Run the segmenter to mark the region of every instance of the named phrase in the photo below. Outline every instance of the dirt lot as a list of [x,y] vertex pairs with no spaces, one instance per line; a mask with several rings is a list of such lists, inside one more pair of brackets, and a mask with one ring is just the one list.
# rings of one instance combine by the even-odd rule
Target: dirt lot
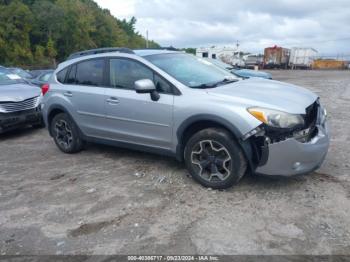
[[307,176],[288,179],[274,179],[247,175],[238,186],[225,191],[208,190],[195,183],[188,177],[184,166],[169,158],[97,145],[89,145],[86,151],[75,155],[63,155],[56,147],[46,130],[22,130],[0,136],[0,254],[191,254],[195,253],[226,254],[350,254],[350,72],[324,71],[271,71],[275,79],[305,86],[318,93],[328,110],[332,136],[331,147],[327,158],[321,169]]

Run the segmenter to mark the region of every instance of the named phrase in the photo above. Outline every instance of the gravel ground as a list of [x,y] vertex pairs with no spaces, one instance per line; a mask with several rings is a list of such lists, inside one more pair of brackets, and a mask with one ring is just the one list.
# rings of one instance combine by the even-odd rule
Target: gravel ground
[[306,176],[287,179],[276,179],[246,175],[238,186],[225,191],[215,191],[206,189],[192,181],[183,165],[169,158],[99,145],[89,145],[84,152],[74,155],[66,155],[59,152],[46,130],[25,129],[0,136],[0,254],[162,254],[289,254],[327,254],[350,255],[350,141],[350,71],[271,71],[275,79],[305,86],[318,93],[328,110],[332,136],[330,151],[324,164],[318,171]]

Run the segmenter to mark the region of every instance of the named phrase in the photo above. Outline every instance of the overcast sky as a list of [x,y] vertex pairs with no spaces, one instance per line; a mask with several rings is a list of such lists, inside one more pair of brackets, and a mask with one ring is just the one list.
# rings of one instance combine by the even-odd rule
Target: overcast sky
[[243,51],[262,52],[265,46],[280,45],[287,47],[297,46],[306,47],[310,46],[325,54],[345,54],[350,55],[350,0],[344,0],[245,0],[124,0],[95,0],[101,7],[109,9],[114,16],[128,19],[134,15],[138,20],[136,28],[143,35],[149,30],[149,38],[154,40],[163,46],[188,47],[196,47],[216,45],[221,46],[235,45],[238,40]]

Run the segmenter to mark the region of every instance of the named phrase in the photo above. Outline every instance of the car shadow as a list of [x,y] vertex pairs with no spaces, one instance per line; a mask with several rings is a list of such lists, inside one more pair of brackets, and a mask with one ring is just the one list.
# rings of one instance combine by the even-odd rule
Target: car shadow
[[176,166],[185,168],[184,164],[178,161],[174,158],[170,156],[146,152],[139,150],[129,149],[120,147],[116,147],[102,144],[89,143],[85,146],[85,150],[102,154],[106,157],[113,158],[129,158],[130,160],[141,161],[147,164],[154,164],[154,162],[161,163],[171,168],[178,167]]
[[[155,162],[163,167],[172,171],[176,170],[185,175],[190,176],[183,162],[180,162],[173,158],[168,156],[145,152],[99,144],[88,144],[85,150],[95,153],[102,154],[106,157],[116,159],[120,158],[127,159],[134,162],[135,165],[142,164],[146,170],[154,166]],[[292,177],[278,177],[253,174],[247,170],[247,172],[238,184],[229,189],[224,190],[228,192],[232,190],[246,190],[249,188],[260,188],[269,189],[294,187],[295,185],[299,185],[306,182],[309,176],[315,176],[315,172],[307,175]],[[196,182],[192,181],[195,185]]]
[[40,130],[42,130],[38,128],[34,128],[30,126],[26,127],[23,127],[19,128],[0,134],[0,141],[12,139],[15,139],[30,135],[31,135]]

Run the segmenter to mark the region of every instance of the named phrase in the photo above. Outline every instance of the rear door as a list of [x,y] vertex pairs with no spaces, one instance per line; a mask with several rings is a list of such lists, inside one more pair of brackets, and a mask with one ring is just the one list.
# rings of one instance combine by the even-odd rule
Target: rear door
[[[156,74],[149,68],[138,61],[127,58],[111,58],[109,61],[109,83],[111,88],[106,90],[106,113],[107,123],[111,138],[115,140],[165,149],[171,148],[172,136],[173,108],[174,96],[170,89],[170,84]],[[156,85],[159,87],[160,97],[159,101],[152,101],[150,94],[137,94],[134,88],[134,82],[143,79],[149,79],[153,81],[157,81]]]
[[97,137],[103,137],[105,134],[105,94],[106,86],[105,81],[106,73],[105,66],[106,60],[103,58],[98,58],[83,61],[70,66],[65,82],[65,90],[63,94],[66,98],[70,100],[74,108],[74,116],[78,125],[85,135]]

